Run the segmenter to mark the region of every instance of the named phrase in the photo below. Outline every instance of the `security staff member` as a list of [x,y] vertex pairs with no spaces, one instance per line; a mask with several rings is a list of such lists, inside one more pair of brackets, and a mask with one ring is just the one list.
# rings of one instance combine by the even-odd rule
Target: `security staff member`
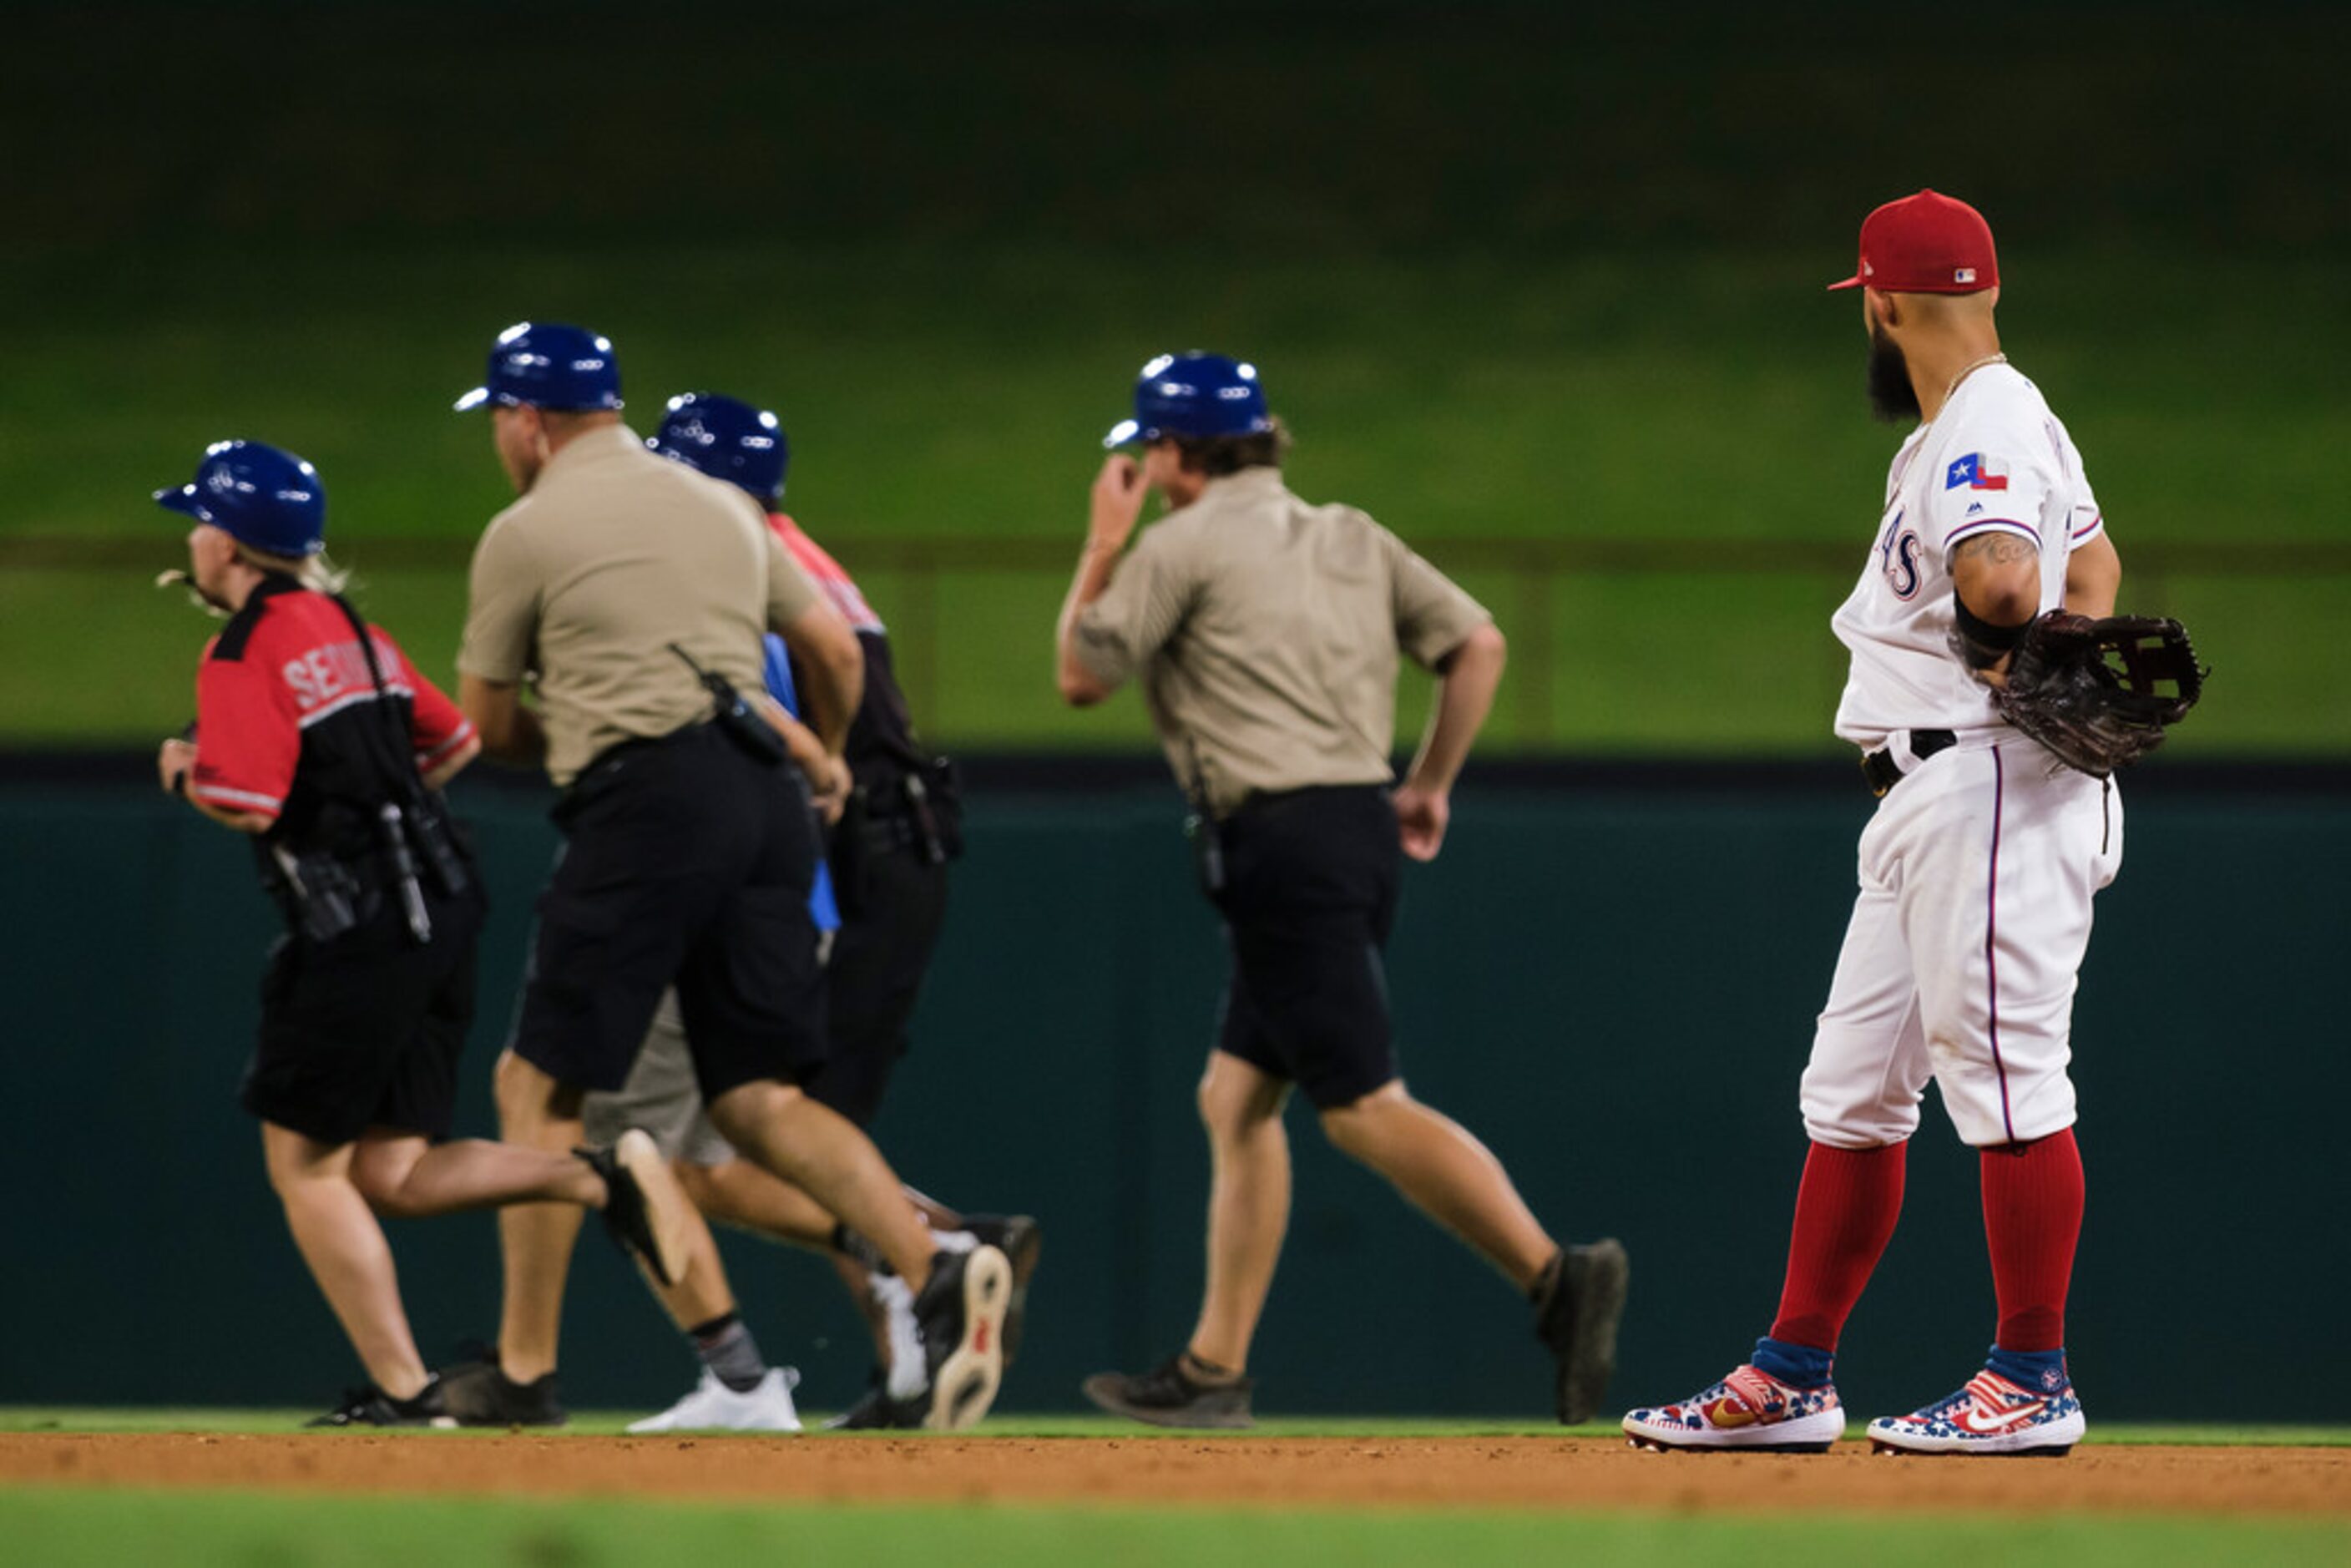
[[[837,888],[840,917],[825,964],[828,1053],[800,1085],[811,1098],[869,1129],[900,1057],[946,912],[948,861],[960,850],[956,803],[950,769],[921,747],[894,672],[886,628],[845,570],[779,508],[789,467],[789,440],[778,415],[729,396],[698,392],[671,399],[651,449],[740,489],[761,507],[769,528],[855,633],[864,665],[864,690],[843,744],[852,786],[833,831],[830,883],[820,882],[820,903],[830,909]],[[610,1119],[653,1129],[705,1218],[828,1253],[871,1325],[877,1362],[867,1394],[831,1425],[862,1428],[916,1425],[902,1398],[922,1388],[921,1366],[895,1366],[893,1347],[912,1342],[912,1292],[820,1203],[737,1154],[710,1130],[692,1085],[683,1027],[657,1027],[622,1093],[588,1099],[590,1131]],[[774,1429],[797,1421],[781,1372],[767,1367],[741,1319],[715,1246],[662,1299],[705,1363],[701,1381],[670,1409],[632,1426],[636,1432],[695,1428]],[[1025,1292],[1041,1250],[1041,1229],[1028,1216],[967,1216],[911,1190],[907,1195],[946,1248],[986,1242],[1004,1249],[1015,1270],[1004,1336],[1007,1365],[1020,1345]],[[790,652],[771,633],[765,669],[768,691],[797,712]],[[785,731],[800,745],[807,729],[789,723]]]
[[229,622],[206,648],[198,679],[196,738],[166,740],[157,758],[162,782],[210,819],[253,836],[264,879],[287,919],[264,982],[260,1033],[240,1097],[262,1124],[266,1166],[300,1251],[371,1380],[312,1426],[448,1424],[439,1383],[416,1352],[377,1212],[410,1217],[539,1200],[603,1208],[616,1234],[665,1274],[683,1263],[678,1231],[693,1212],[649,1139],[626,1133],[611,1151],[580,1155],[479,1141],[448,1143],[456,1061],[472,1013],[482,894],[436,791],[481,749],[474,727],[410,663],[388,633],[360,620],[322,552],[326,499],[315,468],[292,454],[255,442],[229,441],[209,447],[193,483],[156,492],[159,504],[193,518],[187,583]]
[[[1196,1326],[1183,1350],[1149,1373],[1092,1376],[1084,1392],[1105,1410],[1178,1427],[1250,1426],[1247,1354],[1276,1264],[1290,1207],[1290,1161],[1280,1113],[1292,1083],[1305,1089],[1327,1136],[1502,1270],[1535,1302],[1537,1333],[1558,1358],[1553,1405],[1562,1423],[1590,1418],[1607,1382],[1628,1273],[1624,1249],[1613,1239],[1562,1249],[1531,1216],[1497,1159],[1466,1130],[1410,1096],[1397,1073],[1381,958],[1395,914],[1400,854],[1433,861],[1447,827],[1450,789],[1489,708],[1506,657],[1503,638],[1477,602],[1360,510],[1304,503],[1284,486],[1280,466],[1287,444],[1253,366],[1198,352],[1152,360],[1135,385],[1134,417],[1113,428],[1104,445],[1142,449],[1109,458],[1093,485],[1089,535],[1059,624],[1059,689],[1076,706],[1098,702],[1136,673],[1171,764],[1193,800],[1201,882],[1225,919],[1233,963],[1218,1035],[1198,1092],[1213,1162],[1206,1293]],[[1398,651],[1436,673],[1439,685],[1427,733],[1401,788],[1387,790]],[[1169,514],[1121,556],[1150,490],[1164,496]]]
[[[763,632],[778,631],[801,662],[810,724],[836,764],[862,684],[855,637],[815,591],[742,493],[656,455],[621,423],[619,372],[609,340],[572,326],[521,323],[499,336],[485,383],[457,401],[459,410],[489,407],[496,452],[521,498],[492,521],[476,550],[460,668],[460,702],[492,756],[543,764],[566,794],[556,813],[568,842],[543,897],[522,1007],[496,1083],[503,1124],[517,1140],[558,1148],[577,1140],[582,1092],[622,1087],[665,988],[674,987],[703,1098],[719,1132],[747,1157],[812,1194],[876,1245],[914,1291],[929,1377],[921,1418],[937,1427],[976,1422],[995,1396],[1010,1270],[1000,1250],[939,1253],[885,1161],[856,1126],[797,1087],[825,1058],[824,998],[807,901],[818,848],[806,792],[788,787],[780,740],[742,694],[758,687]],[[574,1218],[563,1210],[502,1215],[507,1279],[496,1389],[550,1385]],[[538,705],[519,701],[528,677]]]

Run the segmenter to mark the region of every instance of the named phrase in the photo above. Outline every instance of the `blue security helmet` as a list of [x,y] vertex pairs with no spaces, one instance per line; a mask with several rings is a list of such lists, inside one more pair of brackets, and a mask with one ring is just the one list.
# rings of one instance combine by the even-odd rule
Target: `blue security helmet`
[[727,395],[696,392],[672,398],[658,433],[646,443],[655,452],[685,464],[712,477],[733,483],[769,507],[781,499],[789,462],[788,437],[775,414]]
[[602,335],[565,324],[525,321],[501,331],[489,355],[485,383],[465,393],[453,406],[460,413],[487,404],[507,406],[529,405],[546,410],[569,412],[621,409],[620,378],[612,343]]
[[326,507],[323,486],[312,464],[290,453],[258,442],[230,439],[209,445],[191,484],[155,491],[156,503],[222,529],[244,545],[276,557],[302,559],[322,550]]
[[1103,446],[1112,448],[1170,437],[1224,437],[1261,434],[1273,428],[1256,367],[1224,355],[1196,352],[1155,357],[1144,367],[1134,386],[1134,417],[1119,422],[1104,438]]

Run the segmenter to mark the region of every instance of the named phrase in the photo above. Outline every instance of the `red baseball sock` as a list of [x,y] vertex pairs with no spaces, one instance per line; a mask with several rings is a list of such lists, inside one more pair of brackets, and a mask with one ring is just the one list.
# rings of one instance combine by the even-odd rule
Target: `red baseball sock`
[[1811,1146],[1797,1201],[1782,1295],[1770,1337],[1793,1344],[1834,1352],[1844,1322],[1861,1294],[1893,1233],[1903,1198],[1906,1143],[1857,1150],[1840,1148],[1814,1142]]
[[2029,1143],[1982,1149],[1980,1160],[1984,1219],[1999,1310],[1996,1346],[2009,1351],[2043,1352],[2063,1348],[2064,1307],[2085,1204],[2085,1178],[2074,1134],[2070,1129]]

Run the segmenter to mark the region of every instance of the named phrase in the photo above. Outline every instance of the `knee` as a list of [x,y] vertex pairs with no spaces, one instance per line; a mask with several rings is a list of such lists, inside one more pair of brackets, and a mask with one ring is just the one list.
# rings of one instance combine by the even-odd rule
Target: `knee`
[[373,1212],[381,1217],[402,1219],[424,1217],[427,1211],[407,1196],[404,1183],[378,1174],[354,1170],[351,1182]]
[[1401,1082],[1393,1082],[1345,1104],[1322,1109],[1318,1116],[1326,1139],[1340,1151],[1359,1161],[1367,1160],[1382,1142],[1382,1131],[1406,1101]]
[[350,1185],[353,1179],[354,1152],[350,1145],[330,1145],[272,1126],[265,1129],[264,1150],[266,1173],[273,1193],[283,1202],[293,1202],[328,1184]]
[[789,1116],[800,1095],[798,1090],[773,1080],[759,1080],[736,1086],[707,1103],[706,1109],[713,1125],[727,1141],[741,1148],[763,1126]]
[[1322,1110],[1319,1114],[1320,1124],[1327,1141],[1343,1153],[1360,1160],[1370,1145],[1370,1115],[1360,1101],[1344,1106]]
[[577,1119],[584,1095],[580,1091],[559,1082],[542,1070],[507,1051],[502,1053],[494,1071],[493,1093],[502,1129],[511,1134],[527,1134],[552,1119]]
[[1862,1148],[1905,1142],[1917,1132],[1920,1118],[1918,1095],[1890,1080],[1857,1084],[1846,1083],[1828,1074],[1808,1070],[1800,1086],[1800,1109],[1808,1138],[1813,1143],[1845,1148]]
[[1209,1138],[1216,1143],[1238,1140],[1263,1116],[1256,1112],[1249,1096],[1234,1092],[1231,1086],[1218,1082],[1213,1075],[1201,1081],[1195,1100],[1201,1123]]

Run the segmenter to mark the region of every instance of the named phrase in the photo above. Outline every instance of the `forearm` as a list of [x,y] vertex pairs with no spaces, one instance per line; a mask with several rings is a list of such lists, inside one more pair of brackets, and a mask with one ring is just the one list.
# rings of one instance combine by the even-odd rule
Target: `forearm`
[[243,833],[258,834],[266,831],[274,822],[274,817],[218,807],[190,794],[189,804],[201,814],[214,821]]
[[799,726],[818,747],[820,755],[841,756],[856,708],[862,699],[864,673],[862,655],[850,662],[832,662],[827,666],[831,680],[810,679],[802,697],[809,715],[808,723]]
[[477,731],[480,753],[499,761],[518,766],[536,766],[544,760],[547,746],[544,730],[534,710],[521,704],[519,687],[513,683],[495,682],[460,672],[458,707]]
[[830,755],[840,756],[863,695],[865,667],[863,649],[854,631],[837,611],[820,599],[786,624],[775,628],[791,655],[797,673],[803,719]]
[[1445,661],[1438,676],[1436,695],[1423,739],[1405,780],[1407,789],[1440,794],[1450,790],[1488,715],[1507,661],[1507,646],[1500,632],[1489,623],[1480,628]]
[[1090,538],[1083,549],[1057,622],[1057,681],[1063,698],[1075,706],[1087,706],[1107,695],[1109,688],[1092,672],[1077,653],[1077,622],[1086,609],[1102,597],[1111,580],[1120,553],[1120,545]]
[[503,763],[518,766],[537,766],[543,763],[548,748],[544,728],[533,709],[517,705],[495,742],[485,729],[480,747],[481,753]]
[[437,790],[445,787],[455,777],[481,754],[483,745],[477,734],[469,737],[446,758],[421,776],[426,789]]
[[822,740],[815,731],[794,717],[774,698],[763,693],[753,695],[753,704],[761,716],[783,738],[792,761],[804,772],[812,774],[822,766],[829,754]]
[[2064,601],[2068,612],[2099,620],[2114,614],[2123,571],[2117,551],[2103,532],[2074,550],[2067,558]]

